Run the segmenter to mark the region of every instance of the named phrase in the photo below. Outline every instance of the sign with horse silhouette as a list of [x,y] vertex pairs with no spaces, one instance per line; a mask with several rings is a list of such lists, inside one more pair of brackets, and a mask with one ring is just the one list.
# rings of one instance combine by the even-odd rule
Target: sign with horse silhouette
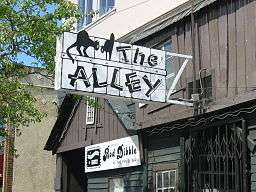
[[113,33],[106,39],[90,36],[83,30],[77,33],[65,32],[59,40],[57,44],[56,66],[55,87],[58,91],[60,89],[74,91],[83,94],[90,93],[90,94],[115,96],[143,100],[163,102],[166,102],[166,78],[167,74],[165,66],[166,58],[166,52],[161,50],[153,49],[140,46],[117,42]]
[[138,135],[133,135],[135,136],[127,137],[103,143],[92,145],[85,147],[85,172],[91,172],[98,171],[107,170],[126,167],[136,166],[141,165],[140,153],[139,148],[139,144]]

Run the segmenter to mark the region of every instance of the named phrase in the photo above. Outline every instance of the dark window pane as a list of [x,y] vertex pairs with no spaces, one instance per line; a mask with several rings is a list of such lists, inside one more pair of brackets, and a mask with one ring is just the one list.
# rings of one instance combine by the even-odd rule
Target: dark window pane
[[164,182],[163,187],[169,187],[170,185],[170,183],[169,180],[170,182],[169,177],[169,172],[164,172],[163,174]]
[[[85,0],[79,0],[79,8],[84,15],[85,9]],[[85,17],[84,16],[81,18],[80,19],[78,22],[78,29],[80,30],[84,23]]]
[[161,173],[157,173],[157,188],[161,188],[162,186],[162,174]]
[[[166,62],[165,60],[167,75],[168,75],[175,72],[173,64],[174,62],[173,57],[169,55],[166,55]],[[171,41],[168,41],[163,44],[162,48],[164,51],[171,52],[172,46]],[[166,82],[166,88],[168,91],[175,77],[174,75],[173,77],[169,78]]]
[[107,0],[107,11],[108,11],[114,8],[115,4],[115,0]]
[[170,174],[170,185],[171,187],[175,187],[175,171],[171,171]]
[[100,0],[100,15],[103,15],[107,10],[106,11],[107,4],[107,0]]
[[100,16],[106,13],[112,9],[114,8],[115,4],[115,0],[100,0]]
[[92,12],[92,6],[93,0],[87,0],[86,7],[86,25],[92,22],[92,15],[89,14]]

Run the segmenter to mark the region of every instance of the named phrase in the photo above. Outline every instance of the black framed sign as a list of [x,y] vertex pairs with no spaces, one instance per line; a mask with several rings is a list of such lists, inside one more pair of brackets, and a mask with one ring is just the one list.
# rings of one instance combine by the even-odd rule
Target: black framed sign
[[[162,50],[153,49],[145,47],[117,42],[113,33],[106,39],[90,36],[84,30],[77,33],[65,32],[60,38],[57,45],[55,87],[58,91],[60,89],[74,91],[81,94],[86,93],[107,96],[111,96],[128,98],[142,100],[162,102],[167,102],[166,78],[167,74],[165,65],[166,57],[166,52]],[[173,54],[173,56],[177,56],[179,54]]]

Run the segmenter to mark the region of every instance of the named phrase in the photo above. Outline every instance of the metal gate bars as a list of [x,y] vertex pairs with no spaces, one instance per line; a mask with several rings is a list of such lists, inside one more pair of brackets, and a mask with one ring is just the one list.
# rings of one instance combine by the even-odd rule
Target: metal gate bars
[[247,156],[246,129],[246,125],[244,120],[219,126],[205,128],[191,132],[186,139],[185,144],[185,152],[184,156],[185,160],[185,184],[187,192],[247,192],[247,171],[246,173],[248,159]]

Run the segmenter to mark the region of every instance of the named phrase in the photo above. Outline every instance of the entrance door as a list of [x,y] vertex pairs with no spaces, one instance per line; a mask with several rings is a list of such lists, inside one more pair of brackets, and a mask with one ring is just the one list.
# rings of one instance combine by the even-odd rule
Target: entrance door
[[63,166],[62,175],[63,192],[87,192],[87,179],[86,175],[84,171],[84,148],[83,148],[75,150],[71,151],[70,151],[63,154],[63,158],[64,162]]
[[186,184],[186,191],[191,192],[247,192],[246,187],[247,177],[246,168],[246,164],[248,161],[246,149],[246,141],[243,143],[243,135],[245,128],[241,122],[222,125],[224,126],[205,128],[205,129],[193,132],[187,137],[185,145],[185,156]]

